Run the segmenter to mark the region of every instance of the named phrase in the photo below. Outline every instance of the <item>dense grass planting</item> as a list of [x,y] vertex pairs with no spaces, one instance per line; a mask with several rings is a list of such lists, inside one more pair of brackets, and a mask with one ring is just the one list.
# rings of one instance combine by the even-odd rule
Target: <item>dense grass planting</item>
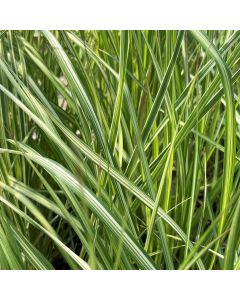
[[240,269],[240,83],[240,31],[54,31],[1,31],[0,36],[0,269],[207,269]]

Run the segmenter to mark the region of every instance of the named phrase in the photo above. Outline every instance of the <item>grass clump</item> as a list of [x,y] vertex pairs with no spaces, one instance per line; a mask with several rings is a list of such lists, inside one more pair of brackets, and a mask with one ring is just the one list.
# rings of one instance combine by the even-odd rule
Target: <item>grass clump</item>
[[239,103],[239,75],[240,31],[2,31],[0,35],[0,252],[0,269],[211,269],[240,269],[240,263],[240,205],[239,130],[240,126]]

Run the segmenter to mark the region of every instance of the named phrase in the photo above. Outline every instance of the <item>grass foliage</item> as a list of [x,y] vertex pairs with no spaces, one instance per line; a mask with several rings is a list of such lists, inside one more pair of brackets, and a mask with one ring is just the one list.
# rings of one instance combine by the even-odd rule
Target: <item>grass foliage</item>
[[0,36],[0,269],[211,269],[240,269],[240,147],[240,94],[239,75],[240,31],[228,31],[1,31]]

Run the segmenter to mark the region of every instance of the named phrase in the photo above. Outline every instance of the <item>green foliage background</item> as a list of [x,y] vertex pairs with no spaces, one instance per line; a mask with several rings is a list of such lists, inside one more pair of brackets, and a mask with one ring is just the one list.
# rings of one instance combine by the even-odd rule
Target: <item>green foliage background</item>
[[240,92],[239,79],[240,31],[1,31],[0,36],[0,269],[240,269],[240,201],[239,132],[240,120],[239,110]]

